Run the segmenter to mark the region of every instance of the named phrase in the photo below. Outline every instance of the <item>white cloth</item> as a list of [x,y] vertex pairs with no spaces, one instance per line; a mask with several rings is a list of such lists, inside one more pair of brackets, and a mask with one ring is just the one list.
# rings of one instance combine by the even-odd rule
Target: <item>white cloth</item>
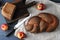
[[[57,16],[59,20],[59,25],[57,29],[53,32],[48,33],[46,32],[41,33],[37,34],[34,34],[26,31],[24,27],[24,23],[17,29],[16,30],[14,35],[17,36],[17,32],[22,30],[20,29],[22,28],[23,29],[22,32],[23,30],[25,34],[26,32],[27,38],[23,39],[26,40],[60,40],[60,6],[52,2],[47,0],[43,0],[42,2],[46,5],[47,8],[44,10],[43,11],[37,10],[35,6],[32,7],[28,9],[29,13],[33,15],[31,16],[34,16],[42,12],[47,12],[53,14]],[[29,0],[28,0],[29,2],[28,3],[34,0]],[[40,2],[40,0],[35,0],[36,1]],[[18,23],[21,22],[19,19]],[[22,20],[23,20],[23,19],[22,18]]]

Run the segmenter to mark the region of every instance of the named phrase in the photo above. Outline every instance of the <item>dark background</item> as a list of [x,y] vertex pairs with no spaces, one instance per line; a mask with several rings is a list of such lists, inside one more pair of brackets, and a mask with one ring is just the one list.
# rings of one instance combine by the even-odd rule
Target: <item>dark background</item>
[[55,2],[57,3],[60,3],[60,0],[50,0]]
[[[0,40],[20,40],[17,38],[12,34],[11,36],[7,37],[3,36],[6,34],[0,29]],[[7,22],[5,20],[4,18],[1,14],[1,8],[0,10],[0,25]],[[7,2],[12,2],[14,0],[3,0],[4,2],[9,1]],[[60,0],[53,0],[51,1],[58,2],[59,4]],[[13,25],[14,27],[14,24]]]

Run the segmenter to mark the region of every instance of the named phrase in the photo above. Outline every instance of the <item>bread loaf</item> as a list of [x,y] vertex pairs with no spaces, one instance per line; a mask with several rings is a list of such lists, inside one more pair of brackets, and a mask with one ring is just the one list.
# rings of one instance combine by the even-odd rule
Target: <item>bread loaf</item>
[[4,6],[2,8],[2,14],[6,19],[11,20],[13,16],[16,6],[11,3],[7,2],[6,2]]
[[26,30],[33,33],[44,32],[49,32],[54,31],[57,27],[59,22],[56,16],[52,14],[48,13],[41,13],[37,16],[31,17],[28,21],[25,27]]

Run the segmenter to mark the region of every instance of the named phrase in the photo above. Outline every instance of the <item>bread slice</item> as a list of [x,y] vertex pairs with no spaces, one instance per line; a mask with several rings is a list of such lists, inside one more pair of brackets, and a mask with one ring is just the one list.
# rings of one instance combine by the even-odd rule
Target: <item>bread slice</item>
[[2,14],[6,19],[11,20],[13,16],[16,6],[14,4],[7,2],[6,2],[4,6],[2,8]]

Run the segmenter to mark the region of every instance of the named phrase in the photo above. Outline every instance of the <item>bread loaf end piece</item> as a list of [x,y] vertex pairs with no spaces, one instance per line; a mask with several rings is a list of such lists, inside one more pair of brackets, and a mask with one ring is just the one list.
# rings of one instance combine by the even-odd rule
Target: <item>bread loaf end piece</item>
[[2,8],[2,14],[6,19],[11,20],[13,16],[16,6],[14,4],[7,2],[6,2],[4,6]]

